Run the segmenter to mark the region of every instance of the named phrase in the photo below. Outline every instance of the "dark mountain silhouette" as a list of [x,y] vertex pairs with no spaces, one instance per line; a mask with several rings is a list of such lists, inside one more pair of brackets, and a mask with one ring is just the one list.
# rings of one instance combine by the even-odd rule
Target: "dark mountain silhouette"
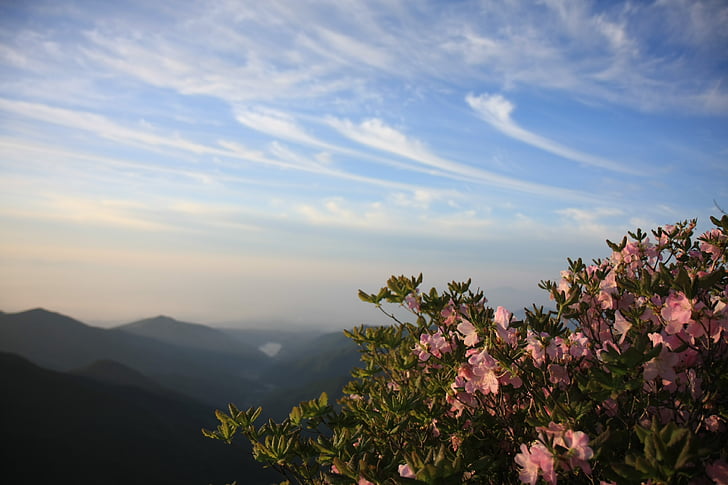
[[358,346],[341,332],[334,332],[321,335],[289,352],[282,355],[280,359],[264,373],[263,382],[267,383],[269,391],[262,402],[265,417],[281,419],[287,416],[292,406],[296,405],[301,401],[316,398],[324,391],[328,393],[331,399],[339,399],[344,385],[352,379],[350,370],[361,365]]
[[309,329],[303,330],[296,329],[288,330],[283,330],[279,328],[219,328],[218,330],[222,332],[236,340],[241,341],[258,348],[268,343],[276,343],[281,345],[280,351],[274,358],[274,360],[284,359],[288,355],[297,353],[298,349],[307,348],[313,341],[327,332]]
[[24,312],[0,315],[0,350],[19,354],[44,367],[61,371],[65,371],[82,367],[99,360],[111,360],[121,363],[146,375],[165,386],[216,406],[223,406],[230,400],[248,404],[260,390],[255,380],[262,367],[268,363],[264,355],[261,360],[259,352],[251,355],[232,354],[177,346],[117,329],[103,329],[89,326],[66,316],[41,309],[37,309]]
[[102,382],[123,386],[133,387],[157,393],[170,393],[173,392],[161,386],[158,382],[127,366],[114,361],[105,359],[97,361],[83,367],[71,370],[70,374],[86,377]]
[[360,356],[357,345],[341,332],[322,334],[303,345],[282,354],[275,364],[265,371],[264,377],[267,382],[283,387],[290,387],[297,384],[301,386],[311,382],[348,374],[351,369],[359,364]]
[[256,346],[245,342],[241,339],[231,339],[225,332],[201,324],[182,322],[166,316],[157,316],[157,317],[141,320],[116,327],[117,330],[155,339],[169,344],[191,348],[243,356],[249,358],[259,358],[263,357]]
[[14,484],[65,483],[79,485],[104,483],[112,485],[143,484],[165,485],[222,484],[236,480],[241,484],[260,484],[277,482],[279,477],[253,461],[248,448],[233,447],[201,436],[200,428],[214,426],[214,417],[210,407],[177,395],[145,391],[135,387],[111,385],[83,377],[43,369],[16,355],[0,352],[0,379],[4,396],[0,401],[0,425],[3,432],[3,481]]

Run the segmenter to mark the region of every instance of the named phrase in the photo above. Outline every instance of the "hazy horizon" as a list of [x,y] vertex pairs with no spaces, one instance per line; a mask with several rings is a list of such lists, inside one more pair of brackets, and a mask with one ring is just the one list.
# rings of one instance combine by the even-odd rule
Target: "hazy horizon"
[[150,4],[142,1],[100,2],[35,0],[0,4],[0,309],[11,313],[41,306],[86,322],[127,322],[162,314],[193,323],[260,321],[341,328],[384,321],[375,307],[359,302],[357,290],[376,291],[391,275],[424,273],[426,288],[471,278],[495,306],[518,307],[549,302],[538,281],[558,278],[568,258],[608,258],[606,239],[619,239],[628,231],[700,217],[700,231],[710,228],[708,217],[728,207],[728,30],[728,6],[723,2],[495,2],[468,0],[456,2],[380,0],[371,2],[293,1]]

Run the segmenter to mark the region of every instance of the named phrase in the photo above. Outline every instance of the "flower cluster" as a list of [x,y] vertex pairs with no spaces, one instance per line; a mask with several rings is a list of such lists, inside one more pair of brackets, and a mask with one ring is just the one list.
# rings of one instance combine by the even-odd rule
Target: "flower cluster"
[[[255,457],[301,483],[332,484],[373,483],[601,483],[728,483],[728,238],[728,216],[713,220],[716,228],[694,238],[695,220],[652,230],[653,239],[639,230],[617,243],[608,242],[612,255],[589,264],[571,259],[559,282],[540,283],[554,301],[555,310],[532,307],[520,321],[504,307],[490,308],[482,292],[470,289],[470,282],[450,283],[446,291],[420,291],[422,277],[394,277],[376,294],[359,293],[362,299],[375,304],[398,323],[392,326],[354,329],[346,334],[362,347],[362,368],[355,369],[336,410],[321,398],[294,408],[289,419],[279,424],[271,422],[258,429],[250,423],[254,412],[218,416],[224,422],[213,437],[224,437],[225,427],[239,429],[253,444]],[[400,305],[414,315],[415,323],[402,323],[384,309],[382,302]]]

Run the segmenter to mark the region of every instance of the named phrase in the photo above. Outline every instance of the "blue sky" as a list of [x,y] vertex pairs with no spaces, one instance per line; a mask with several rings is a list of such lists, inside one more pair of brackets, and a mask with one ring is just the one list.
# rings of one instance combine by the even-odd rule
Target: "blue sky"
[[62,2],[33,0],[0,4],[0,307],[9,312],[42,306],[91,322],[118,322],[160,314],[203,323],[274,321],[341,328],[382,321],[377,312],[357,299],[356,290],[376,291],[391,274],[423,274],[429,286],[472,277],[493,305],[518,306],[548,302],[537,282],[558,277],[568,257],[591,259],[610,255],[604,239],[619,239],[625,232],[697,217],[707,229],[709,216],[728,206],[728,6],[722,1],[593,2],[581,1],[374,1]]

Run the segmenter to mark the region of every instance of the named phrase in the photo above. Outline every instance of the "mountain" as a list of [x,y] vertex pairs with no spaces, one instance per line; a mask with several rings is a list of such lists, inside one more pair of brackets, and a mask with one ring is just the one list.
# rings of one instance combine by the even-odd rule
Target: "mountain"
[[170,317],[164,316],[157,317],[141,320],[116,327],[117,330],[155,339],[172,345],[210,351],[256,358],[263,357],[255,346],[238,339],[231,339],[227,334],[220,330],[199,324],[178,321]]
[[343,375],[349,375],[349,371],[360,364],[360,355],[357,345],[342,332],[334,332],[320,335],[305,344],[292,349],[285,353],[268,369],[264,373],[265,381],[284,387],[289,387],[293,384],[303,385],[310,382]]
[[41,309],[36,309],[20,313],[0,314],[0,351],[17,353],[40,365],[54,370],[65,371],[86,366],[98,360],[111,360],[125,365],[148,376],[166,387],[184,393],[215,406],[224,406],[229,402],[235,402],[242,406],[256,399],[261,390],[255,379],[267,362],[268,358],[259,352],[232,354],[172,345],[159,340],[116,329],[104,329],[88,326],[67,316]]
[[171,392],[152,379],[137,371],[123,364],[110,360],[104,360],[96,361],[86,366],[71,370],[69,374],[81,376],[102,382],[123,386],[134,387],[148,391],[159,393],[167,392]]
[[282,358],[287,355],[298,352],[298,349],[308,348],[311,343],[325,333],[323,330],[304,329],[285,330],[278,328],[219,328],[218,330],[224,333],[227,337],[257,348],[265,353],[268,347],[280,346],[277,352],[273,353],[273,362]]
[[269,390],[262,403],[266,417],[277,419],[284,418],[293,406],[304,400],[309,400],[319,396],[322,391],[327,392],[332,400],[339,398],[344,385],[351,380],[351,370],[361,365],[358,346],[341,332],[322,334],[303,345],[283,354],[281,358],[264,373],[262,381],[267,384]]
[[135,387],[111,385],[80,376],[43,369],[16,355],[0,352],[0,380],[3,385],[3,397],[0,401],[0,426],[3,431],[3,474],[5,483],[24,484],[50,483],[82,485],[102,483],[109,484],[199,485],[229,483],[233,481],[254,485],[277,482],[279,477],[252,460],[249,447],[241,445],[229,446],[202,436],[200,428],[214,426],[214,417],[209,407],[178,395],[145,391]]

